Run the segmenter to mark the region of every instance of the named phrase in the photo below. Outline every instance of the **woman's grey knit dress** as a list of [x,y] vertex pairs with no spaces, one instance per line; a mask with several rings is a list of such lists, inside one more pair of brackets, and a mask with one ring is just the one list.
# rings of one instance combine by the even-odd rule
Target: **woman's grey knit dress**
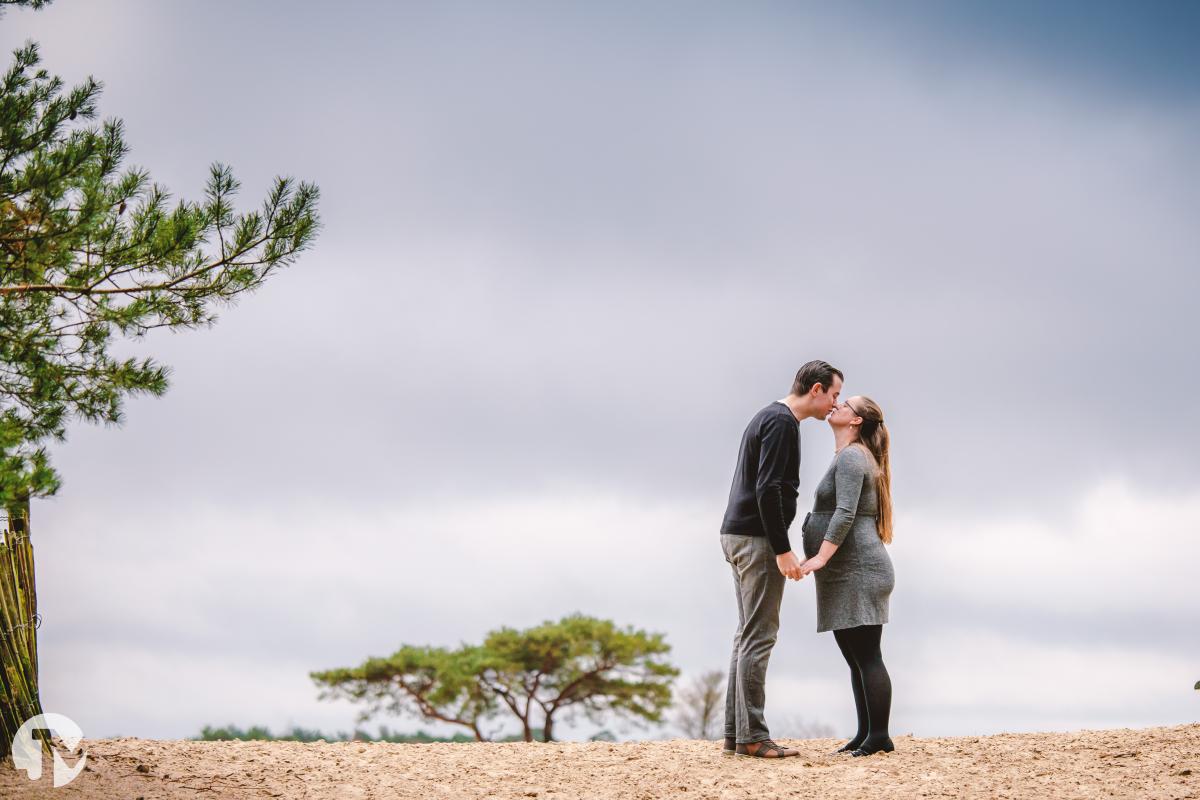
[[885,624],[888,620],[888,603],[894,584],[894,573],[891,559],[877,531],[878,495],[875,480],[876,468],[874,460],[862,446],[854,444],[844,447],[837,455],[817,487],[814,507],[802,524],[804,552],[809,559],[817,554],[823,541],[828,540],[840,546],[825,566],[815,572],[818,632],[868,625]]

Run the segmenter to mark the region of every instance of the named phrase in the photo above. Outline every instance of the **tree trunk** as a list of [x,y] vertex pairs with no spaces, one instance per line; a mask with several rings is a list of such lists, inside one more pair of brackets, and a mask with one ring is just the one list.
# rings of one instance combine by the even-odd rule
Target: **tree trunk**
[[531,699],[526,700],[524,713],[522,713],[515,698],[507,689],[499,688],[492,689],[499,695],[506,705],[516,717],[520,720],[522,727],[523,741],[530,742],[534,741],[533,732],[529,722]]
[[[36,599],[33,552],[29,534],[29,500],[25,498],[6,509],[7,514],[0,517],[3,527],[0,531],[0,759],[10,754],[13,737],[24,722],[42,713],[37,678],[36,629],[41,620],[36,611]],[[50,752],[50,732],[41,727],[32,733],[41,740],[44,750]]]
[[[532,695],[526,699],[524,714],[517,714],[521,722],[523,731],[523,740],[526,742],[533,742],[534,738],[533,731],[529,721],[532,701]],[[517,709],[514,705],[512,710],[516,713]]]
[[545,717],[543,731],[543,742],[549,742],[553,741],[552,734],[553,723],[552,718],[552,714],[548,713]]

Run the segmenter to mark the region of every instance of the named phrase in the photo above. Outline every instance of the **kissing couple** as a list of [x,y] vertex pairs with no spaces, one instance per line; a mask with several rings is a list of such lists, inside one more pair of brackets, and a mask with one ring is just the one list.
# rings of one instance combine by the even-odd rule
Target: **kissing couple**
[[[888,620],[888,602],[894,586],[893,564],[884,546],[893,540],[888,435],[880,406],[864,395],[838,402],[844,377],[840,370],[819,359],[802,365],[787,396],[758,411],[744,431],[720,537],[726,561],[731,565],[738,611],[727,685],[723,755],[766,758],[797,756],[800,751],[778,745],[771,739],[764,717],[766,670],[779,627],[779,612],[786,580],[815,575],[818,632],[831,631],[848,666],[857,716],[857,733],[836,752],[862,756],[895,750],[888,731],[892,685],[880,651],[882,627]],[[836,455],[816,489],[814,505],[802,524],[804,560],[793,551],[788,530],[796,515],[800,458],[799,421],[810,418],[827,420],[835,435]]]

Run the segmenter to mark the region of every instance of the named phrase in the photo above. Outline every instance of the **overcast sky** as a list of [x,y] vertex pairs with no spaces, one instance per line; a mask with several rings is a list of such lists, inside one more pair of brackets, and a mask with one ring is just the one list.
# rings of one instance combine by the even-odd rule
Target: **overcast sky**
[[[42,702],[95,736],[184,737],[223,723],[351,729],[355,707],[319,701],[307,671],[355,664],[405,643],[457,645],[502,625],[530,625],[577,610],[665,633],[686,675],[725,666],[737,611],[717,535],[742,430],[756,410],[785,394],[800,363],[822,357],[846,372],[844,395],[867,394],[882,405],[893,436],[897,583],[883,645],[895,687],[893,732],[933,735],[1173,724],[1200,719],[1200,592],[1200,426],[1195,415],[1200,183],[1200,11],[1189,3],[358,3],[57,0],[42,12],[10,11],[0,21],[0,45],[39,41],[45,67],[74,85],[90,74],[104,82],[100,116],[124,119],[132,157],[178,197],[197,199],[211,161],[232,164],[250,209],[281,173],[320,184],[324,228],[313,250],[202,331],[157,334],[121,349],[173,367],[167,396],[129,401],[121,428],[74,426],[52,453],[65,482],[57,497],[34,502]],[[816,634],[812,582],[789,583],[768,681],[768,723],[785,739],[789,719],[855,726],[847,673],[830,634]],[[825,422],[802,422],[802,511],[834,452]],[[624,729],[621,736],[669,736],[670,729]],[[430,728],[414,720],[376,719],[396,729]]]

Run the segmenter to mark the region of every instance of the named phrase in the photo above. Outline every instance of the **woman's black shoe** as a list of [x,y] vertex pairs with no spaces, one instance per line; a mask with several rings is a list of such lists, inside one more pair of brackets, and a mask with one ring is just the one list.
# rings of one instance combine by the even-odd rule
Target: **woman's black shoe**
[[840,748],[834,751],[834,754],[847,753],[851,753],[860,747],[861,741],[850,740]]
[[896,750],[892,741],[890,738],[882,744],[877,746],[871,746],[864,742],[866,746],[862,746],[852,751],[852,756],[856,757],[867,756],[880,752],[885,752],[889,753]]

